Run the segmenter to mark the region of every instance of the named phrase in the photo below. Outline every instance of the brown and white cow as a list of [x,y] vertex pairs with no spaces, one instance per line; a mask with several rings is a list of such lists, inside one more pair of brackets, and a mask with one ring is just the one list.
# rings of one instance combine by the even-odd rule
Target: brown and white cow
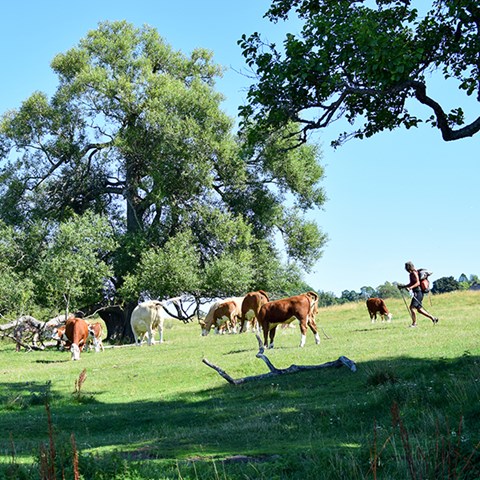
[[[310,310],[308,316],[308,321],[309,323],[312,318],[314,322],[316,320],[316,316],[318,313],[318,301],[319,297],[317,293],[312,291],[309,291],[302,294],[305,295],[310,299]],[[291,323],[289,324],[282,324],[282,329],[290,328],[294,328],[296,326]]]
[[151,300],[143,302],[136,306],[132,313],[130,322],[136,345],[140,346],[145,336],[147,336],[147,342],[149,346],[155,343],[154,336],[154,331],[158,328],[160,338],[159,343],[163,343],[164,313],[162,302],[155,300]]
[[70,350],[72,354],[72,360],[80,360],[80,353],[85,346],[89,335],[88,325],[86,321],[82,319],[74,317],[71,317],[67,319],[65,326],[65,332],[64,334],[67,340],[71,345]]
[[389,311],[383,299],[377,298],[369,298],[366,302],[367,307],[372,323],[376,322],[377,312],[381,317],[383,322],[386,318],[389,323],[392,319],[392,315]]
[[[224,301],[214,310],[213,315],[213,321],[212,325],[215,325],[218,330],[225,332],[225,329],[229,333],[236,333],[236,328],[239,316],[241,312],[239,311],[238,306],[234,301]],[[207,332],[208,330],[208,326],[206,326]]]
[[87,347],[90,342],[92,342],[95,349],[95,352],[104,351],[103,341],[102,340],[103,332],[103,328],[101,322],[96,322],[94,323],[89,323],[88,325],[89,333],[89,337],[87,343]]
[[[320,339],[317,329],[314,317],[312,315],[312,299],[308,294],[299,295],[266,303],[260,308],[258,316],[258,321],[263,330],[264,336],[264,344],[270,348],[274,348],[274,339],[276,331],[276,327],[281,324],[287,324],[292,322],[296,319],[299,320],[301,335],[300,347],[304,347],[306,340],[307,325],[314,334],[316,344],[320,344]],[[270,337],[270,343],[268,344],[268,337]]]
[[241,308],[241,317],[240,334],[248,329],[248,324],[250,324],[253,331],[259,332],[258,320],[257,319],[258,313],[262,305],[268,302],[269,300],[268,294],[262,290],[257,290],[259,291],[250,292],[246,294],[243,300]]
[[220,333],[224,325],[228,328],[229,325],[235,334],[236,332],[236,324],[238,319],[241,315],[241,307],[244,297],[231,297],[226,299],[217,301],[212,304],[206,316],[205,321],[199,321],[202,329],[202,336],[208,335],[212,327],[214,327],[216,333]]

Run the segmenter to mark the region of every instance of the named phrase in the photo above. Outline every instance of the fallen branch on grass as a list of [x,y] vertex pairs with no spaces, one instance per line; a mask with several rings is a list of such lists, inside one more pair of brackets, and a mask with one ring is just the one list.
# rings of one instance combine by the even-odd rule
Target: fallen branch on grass
[[333,367],[338,368],[346,365],[352,372],[355,372],[357,368],[355,362],[344,356],[339,357],[337,360],[317,365],[292,365],[285,369],[277,369],[265,355],[263,342],[258,335],[256,335],[259,345],[259,350],[256,356],[264,361],[268,367],[270,371],[269,373],[235,379],[233,378],[222,369],[204,358],[202,362],[216,371],[228,382],[235,385],[243,384],[243,383],[254,380],[265,379],[278,375],[297,373],[301,371],[315,370]]
[[40,321],[29,315],[24,315],[19,318],[6,324],[0,325],[0,332],[3,337],[11,338],[16,344],[16,350],[19,351],[22,347],[29,351],[34,350],[42,350],[46,347],[43,343],[43,334],[45,327],[45,322]]

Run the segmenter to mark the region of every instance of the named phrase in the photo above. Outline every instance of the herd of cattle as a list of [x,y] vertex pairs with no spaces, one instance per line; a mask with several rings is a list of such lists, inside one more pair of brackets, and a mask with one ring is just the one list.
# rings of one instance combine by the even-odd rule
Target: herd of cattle
[[[204,320],[200,321],[203,336],[208,335],[212,328],[218,333],[240,333],[251,330],[257,333],[263,330],[264,345],[273,349],[277,325],[287,326],[296,319],[299,321],[301,335],[300,348],[305,346],[307,327],[314,335],[316,344],[321,343],[315,320],[318,310],[318,294],[312,291],[283,299],[270,301],[266,292],[260,291],[250,292],[243,297],[233,297],[218,301],[212,304]],[[60,344],[71,351],[73,360],[79,360],[81,351],[93,343],[95,351],[103,350],[102,337],[103,333],[101,323],[91,323],[79,318],[70,317],[63,326],[54,328],[53,337]],[[130,322],[136,345],[140,346],[145,339],[148,345],[154,344],[154,336],[157,329],[159,333],[159,342],[163,344],[164,314],[162,301],[152,300],[138,304],[133,311]],[[367,306],[372,323],[376,320],[377,312],[385,320],[391,321],[392,316],[389,312],[383,300],[378,298],[367,299]]]

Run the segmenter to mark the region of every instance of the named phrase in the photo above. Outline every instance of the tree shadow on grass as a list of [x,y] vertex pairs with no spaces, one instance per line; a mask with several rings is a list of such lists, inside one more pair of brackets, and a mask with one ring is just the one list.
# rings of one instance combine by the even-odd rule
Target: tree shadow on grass
[[[459,395],[454,402],[444,402],[450,391],[447,382],[454,383],[479,372],[480,357],[467,355],[456,359],[437,361],[414,358],[397,358],[366,362],[359,365],[356,374],[345,368],[306,372],[235,386],[226,383],[221,387],[181,394],[168,400],[103,403],[93,398],[101,392],[84,392],[95,400],[85,404],[75,402],[73,396],[56,392],[55,387],[33,382],[0,384],[0,402],[13,396],[48,398],[56,437],[60,439],[74,433],[79,450],[108,452],[115,449],[124,458],[132,460],[232,458],[236,456],[273,458],[278,455],[304,455],[306,451],[319,455],[362,450],[366,456],[371,445],[374,425],[382,425],[385,432],[391,427],[391,407],[393,402],[398,404],[407,421],[416,426],[420,423],[419,406],[429,406],[429,415],[439,413],[455,422],[462,416],[469,419],[470,429],[478,425],[479,407],[470,400],[468,392]],[[38,403],[27,404],[20,408],[0,409],[0,452],[9,452],[13,441],[17,458],[30,456],[32,446],[48,442],[45,407]]]

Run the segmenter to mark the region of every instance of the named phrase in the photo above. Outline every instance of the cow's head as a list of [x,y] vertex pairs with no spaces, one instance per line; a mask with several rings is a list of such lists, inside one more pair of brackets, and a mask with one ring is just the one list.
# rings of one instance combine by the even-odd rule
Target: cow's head
[[51,334],[51,338],[58,341],[61,340],[61,337],[57,328],[54,328]]
[[61,327],[54,328],[52,331],[51,338],[57,341],[66,341],[67,339],[65,333],[65,327],[63,326],[59,326]]
[[202,334],[202,336],[205,336],[206,328],[206,324],[204,320],[199,319],[198,322],[200,326]]
[[70,348],[72,355],[72,360],[76,360],[74,361],[80,360],[80,349],[78,345],[76,344],[72,344],[71,349]]

